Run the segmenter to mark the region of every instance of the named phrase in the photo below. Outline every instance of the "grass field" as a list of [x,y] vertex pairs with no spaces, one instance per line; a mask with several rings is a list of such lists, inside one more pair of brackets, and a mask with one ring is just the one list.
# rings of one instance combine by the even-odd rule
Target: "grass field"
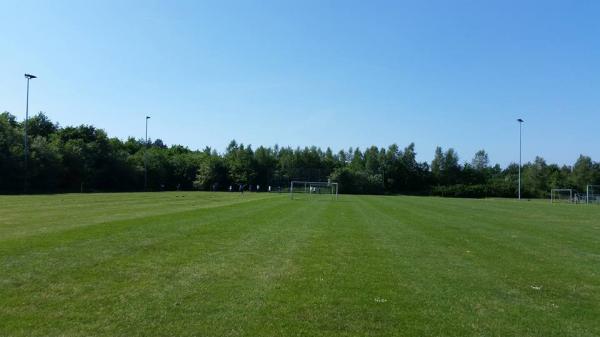
[[411,197],[341,196],[339,200],[290,200],[283,194],[192,193],[102,194],[0,197],[0,336],[600,336],[600,207],[577,205],[552,205],[548,202],[518,202],[510,200],[476,200]]

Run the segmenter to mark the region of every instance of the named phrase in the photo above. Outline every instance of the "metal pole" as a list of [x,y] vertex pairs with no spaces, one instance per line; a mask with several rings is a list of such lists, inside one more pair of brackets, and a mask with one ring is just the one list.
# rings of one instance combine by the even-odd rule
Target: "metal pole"
[[521,180],[522,160],[522,127],[523,119],[519,118],[517,121],[519,122],[519,163],[518,184],[518,200],[521,200]]
[[27,80],[26,108],[26,113],[24,125],[24,193],[27,193],[28,177],[28,139],[27,135],[28,123],[28,113],[29,91],[29,83],[30,79],[38,78],[34,75],[25,73],[24,76]]
[[523,124],[519,123],[519,176],[518,181],[519,179],[518,188],[518,199],[521,200],[521,177],[522,157],[522,125]]
[[148,119],[151,117],[147,116],[146,115],[145,122],[145,136],[144,155],[144,189],[146,192],[147,188],[147,155],[146,155],[148,144]]
[[27,193],[28,163],[28,139],[27,135],[28,117],[28,111],[29,89],[29,84],[30,78],[26,76],[27,80],[27,84],[26,105],[26,114],[24,126],[24,193]]

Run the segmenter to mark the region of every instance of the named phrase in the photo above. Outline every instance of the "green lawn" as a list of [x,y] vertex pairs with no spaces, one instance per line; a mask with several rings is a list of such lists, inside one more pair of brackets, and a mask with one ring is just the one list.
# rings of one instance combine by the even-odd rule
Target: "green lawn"
[[340,200],[289,200],[285,195],[222,193],[166,193],[98,194],[0,197],[0,336],[600,336],[600,206],[552,205],[548,202],[518,202],[510,200],[477,200],[410,197],[340,196]]

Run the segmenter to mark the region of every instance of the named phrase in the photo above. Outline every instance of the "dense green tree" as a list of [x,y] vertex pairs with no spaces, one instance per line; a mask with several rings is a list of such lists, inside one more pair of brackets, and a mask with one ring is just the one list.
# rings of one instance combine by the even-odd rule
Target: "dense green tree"
[[[469,163],[461,163],[457,153],[451,148],[445,151],[440,146],[436,149],[432,163],[418,162],[414,142],[402,149],[396,143],[384,148],[372,146],[365,149],[351,148],[334,153],[329,147],[324,151],[317,147],[292,148],[275,146],[271,148],[261,146],[254,150],[249,146],[232,141],[224,153],[220,154],[208,147],[202,150],[192,150],[180,145],[169,146],[159,139],[154,140],[109,138],[103,130],[87,125],[61,127],[52,121],[42,112],[30,118],[28,125],[28,138],[29,148],[27,177],[30,192],[109,191],[131,191],[144,189],[144,167],[147,167],[148,189],[153,191],[181,189],[227,190],[230,185],[241,184],[261,185],[263,191],[272,185],[276,191],[287,188],[291,180],[338,181],[341,193],[363,193],[370,194],[393,193],[428,194],[463,197],[515,197],[517,190],[518,165],[512,164],[503,169],[498,165],[491,166],[485,150],[478,151]],[[561,166],[546,163],[543,158],[537,157],[534,162],[523,165],[523,192],[525,197],[546,197],[551,188],[573,188],[583,192],[587,184],[600,184],[600,164],[582,154],[573,166]],[[12,114],[0,113],[0,193],[18,193],[23,191],[25,179],[23,143],[24,139],[24,123],[19,123]]]
[[591,158],[587,156],[580,155],[573,167],[571,177],[571,183],[574,187],[580,191],[585,191],[587,186],[588,185],[593,184],[597,181],[598,173],[595,169],[594,164]]
[[37,135],[30,143],[28,174],[29,184],[32,188],[33,192],[55,191],[59,186],[62,173],[62,157],[56,139],[52,140]]
[[478,151],[477,151],[473,158],[471,162],[471,166],[476,170],[481,172],[482,171],[483,171],[489,167],[489,160],[488,155],[485,150],[480,150]]
[[444,185],[455,183],[460,183],[460,167],[458,154],[451,148],[444,152],[441,147],[437,147],[435,153],[434,158],[432,162],[432,172],[435,178],[439,184]]
[[242,144],[238,145],[234,140],[229,145],[225,154],[224,159],[228,169],[228,177],[231,182],[237,184],[255,184],[256,171],[254,169],[255,165],[254,154],[250,146],[246,147]]
[[200,165],[194,182],[194,187],[201,190],[218,190],[228,185],[227,174],[227,168],[222,158],[215,153],[206,156],[200,161]]
[[523,166],[522,176],[523,190],[525,196],[530,197],[546,197],[549,195],[550,187],[549,182],[550,170],[547,163],[543,158],[538,156],[535,159],[533,163],[528,163]]
[[23,189],[24,179],[22,172],[24,163],[23,158],[23,134],[19,124],[14,116],[5,111],[0,116],[0,192],[15,192]]
[[443,168],[445,157],[444,159],[444,154],[442,148],[438,146],[435,151],[434,157],[431,164],[431,171],[433,175],[433,176],[438,182],[441,181],[441,177],[443,173]]
[[59,126],[51,122],[49,118],[42,112],[40,112],[36,115],[35,115],[28,120],[27,130],[30,137],[33,138],[40,136],[45,138],[57,132]]

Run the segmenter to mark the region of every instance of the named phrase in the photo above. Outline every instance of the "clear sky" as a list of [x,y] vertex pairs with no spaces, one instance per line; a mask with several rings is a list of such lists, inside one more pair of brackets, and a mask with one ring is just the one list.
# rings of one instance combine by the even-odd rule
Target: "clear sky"
[[194,149],[210,146],[222,152],[231,139],[254,145],[329,146],[333,149],[415,143],[419,160],[431,160],[436,145],[456,148],[462,160],[469,160],[480,147],[488,150],[492,162],[504,165],[518,160],[518,117],[524,118],[524,161],[540,155],[552,162],[572,164],[581,152],[600,161],[600,1],[584,1],[356,1],[170,1],[0,1],[0,109],[24,118],[26,83],[22,73],[29,72],[40,77],[31,82],[30,112],[42,111],[62,125],[93,124],[120,138],[144,136],[144,115],[151,115],[149,137],[162,139],[167,144],[182,144]]

